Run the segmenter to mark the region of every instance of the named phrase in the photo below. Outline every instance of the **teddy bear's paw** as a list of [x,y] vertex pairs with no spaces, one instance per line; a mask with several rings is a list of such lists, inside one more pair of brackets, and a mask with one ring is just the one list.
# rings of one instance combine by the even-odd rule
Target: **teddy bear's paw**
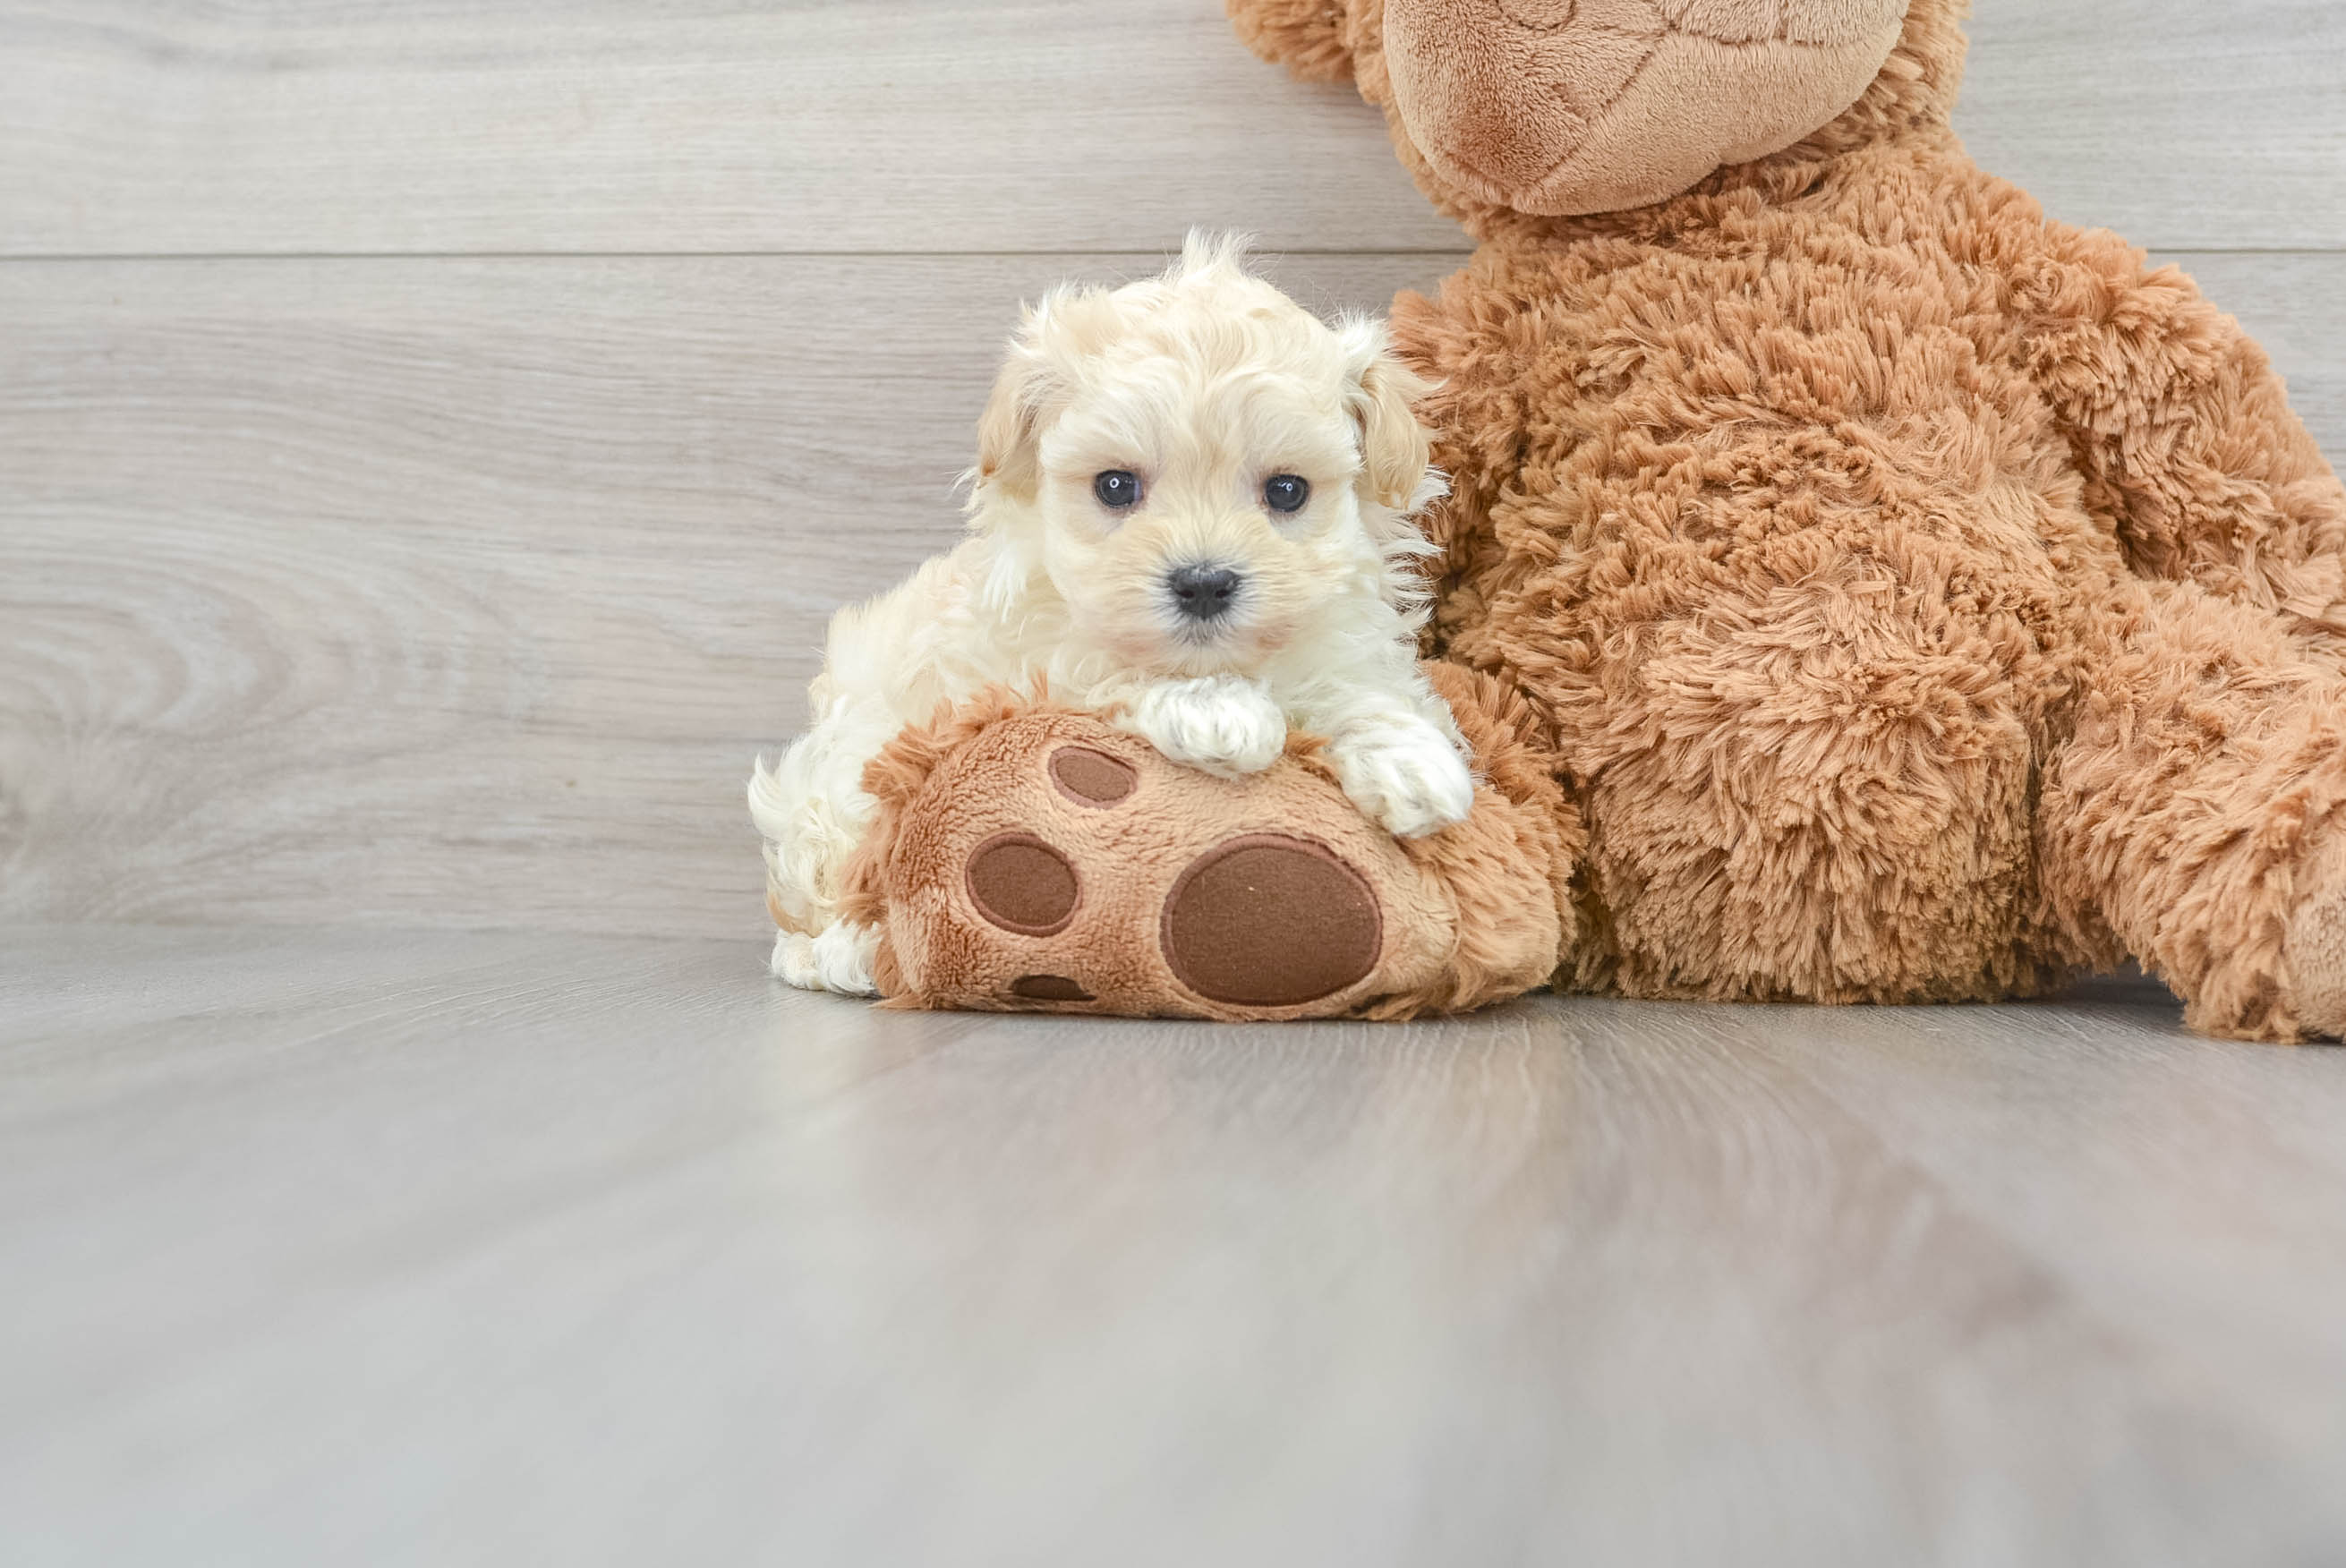
[[839,921],[813,937],[788,931],[779,932],[770,961],[771,973],[798,989],[869,997],[879,994],[872,970],[880,934],[875,928]]
[[1233,677],[1213,677],[1162,683],[1148,688],[1125,714],[1125,724],[1168,759],[1225,779],[1261,773],[1283,754],[1288,731],[1284,714],[1260,684]]
[[1447,737],[1428,722],[1414,719],[1407,723],[1347,734],[1330,743],[1324,755],[1348,797],[1366,815],[1400,838],[1421,838],[1465,820],[1473,808],[1474,785],[1469,769]]
[[2310,889],[2291,916],[2284,951],[2292,978],[2291,1000],[2300,1021],[2308,1033],[2332,1040],[2346,1039],[2346,839],[2338,839],[2315,854],[2307,881]]

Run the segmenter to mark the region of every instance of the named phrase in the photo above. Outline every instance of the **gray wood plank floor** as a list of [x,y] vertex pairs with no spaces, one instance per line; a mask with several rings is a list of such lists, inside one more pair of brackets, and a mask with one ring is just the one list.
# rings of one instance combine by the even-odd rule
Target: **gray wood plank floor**
[[[1410,188],[1372,111],[1249,59],[1209,0],[858,0],[858,4],[505,0],[0,0],[0,1564],[630,1563],[2335,1564],[2346,1552],[2346,1056],[2194,1040],[2157,990],[2111,984],[2044,1006],[1903,1012],[1647,1007],[1544,998],[1454,1024],[1248,1029],[881,1014],[766,980],[754,845],[737,793],[749,754],[794,729],[823,617],[947,542],[986,373],[1017,302],[1059,278],[1147,271],[1190,223],[1258,230],[1305,299],[1369,309],[1455,266],[1462,238]],[[1983,165],[2184,265],[2267,344],[2328,449],[2346,453],[2346,10],[2331,0],[1979,0],[1961,128]]]
[[0,1507],[11,1564],[189,1563],[2320,1563],[2346,1555],[2346,1056],[2196,1040],[2157,992],[2111,985],[2063,1004],[1954,1010],[1728,1009],[1539,999],[1447,1025],[1260,1028],[895,1015],[772,988],[751,944],[541,936],[95,929],[0,932]]

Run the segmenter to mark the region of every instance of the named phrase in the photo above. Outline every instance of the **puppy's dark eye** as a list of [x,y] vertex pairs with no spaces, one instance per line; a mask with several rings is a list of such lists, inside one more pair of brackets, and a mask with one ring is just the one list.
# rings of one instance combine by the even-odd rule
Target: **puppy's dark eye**
[[1113,510],[1126,510],[1136,504],[1140,496],[1140,484],[1137,476],[1129,471],[1114,470],[1103,472],[1096,476],[1093,486],[1095,495],[1103,505]]
[[1310,495],[1310,484],[1301,476],[1282,473],[1273,476],[1265,483],[1263,493],[1265,504],[1273,511],[1280,513],[1293,513],[1304,505]]

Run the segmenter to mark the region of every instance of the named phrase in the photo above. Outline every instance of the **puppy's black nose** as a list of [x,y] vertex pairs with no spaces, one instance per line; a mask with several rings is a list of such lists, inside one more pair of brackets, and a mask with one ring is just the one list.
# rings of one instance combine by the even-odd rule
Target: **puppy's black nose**
[[1174,567],[1168,575],[1167,583],[1179,613],[1185,617],[1200,621],[1215,620],[1229,610],[1242,581],[1240,574],[1229,568],[1193,565]]

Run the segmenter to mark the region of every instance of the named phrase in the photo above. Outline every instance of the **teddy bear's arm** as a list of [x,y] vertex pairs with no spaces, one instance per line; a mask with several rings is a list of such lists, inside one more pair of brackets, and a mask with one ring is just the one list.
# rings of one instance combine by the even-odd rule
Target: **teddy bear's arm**
[[1524,306],[1502,281],[1472,266],[1430,295],[1403,290],[1393,301],[1390,323],[1396,349],[1434,387],[1418,405],[1418,416],[1433,433],[1430,459],[1443,479],[1444,491],[1416,516],[1417,525],[1436,552],[1420,565],[1435,602],[1420,650],[1427,656],[1452,650],[1455,636],[1484,619],[1487,596],[1516,568],[1496,535],[1491,514],[1503,488],[1532,479],[1523,461],[1530,443],[1524,420],[1538,401],[1523,395],[1543,372],[1521,353],[1532,336],[1512,329],[1513,307]]
[[2226,598],[2290,613],[2310,629],[2346,634],[2346,492],[2288,402],[2284,385],[2260,348],[2173,266],[2150,270],[2143,254],[2112,235],[2053,225],[2048,255],[2022,272],[2017,293],[2031,372],[2061,423],[2086,484],[2086,505],[2115,524],[2132,566],[2145,576],[2190,582]]
[[1353,25],[1344,0],[1226,0],[1226,10],[1239,36],[1260,58],[1286,66],[1299,80],[1350,83],[1353,78],[1353,62],[1350,41]]

